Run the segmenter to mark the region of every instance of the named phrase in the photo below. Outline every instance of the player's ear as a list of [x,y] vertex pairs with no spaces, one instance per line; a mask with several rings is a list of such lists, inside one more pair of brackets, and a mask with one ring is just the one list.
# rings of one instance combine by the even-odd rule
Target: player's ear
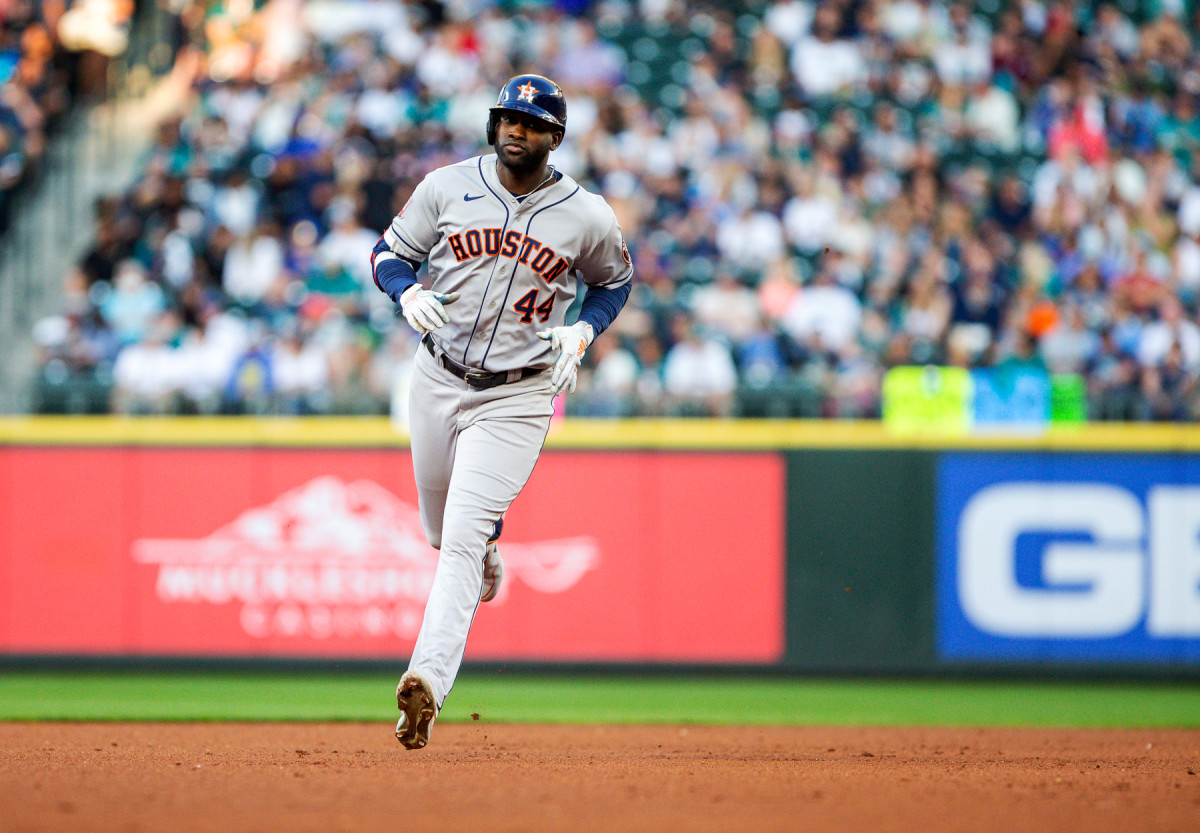
[[564,132],[560,131],[555,131],[552,135],[552,139],[550,147],[550,150],[554,150],[559,147],[564,137]]

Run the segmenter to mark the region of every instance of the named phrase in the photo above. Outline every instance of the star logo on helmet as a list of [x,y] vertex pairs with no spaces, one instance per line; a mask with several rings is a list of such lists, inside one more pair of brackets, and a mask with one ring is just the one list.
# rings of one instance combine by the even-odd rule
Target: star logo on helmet
[[518,100],[521,101],[527,101],[531,103],[533,102],[533,97],[537,90],[535,86],[531,82],[527,82],[516,89],[519,91]]

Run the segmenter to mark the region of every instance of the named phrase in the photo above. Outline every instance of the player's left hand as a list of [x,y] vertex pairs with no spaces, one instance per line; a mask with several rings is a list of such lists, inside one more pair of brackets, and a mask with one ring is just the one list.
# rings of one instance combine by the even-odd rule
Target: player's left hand
[[551,349],[558,351],[558,356],[553,367],[551,375],[551,385],[556,396],[565,389],[573,393],[576,387],[578,366],[586,350],[594,338],[594,332],[591,324],[580,321],[572,325],[556,327],[538,332],[537,337],[550,342]]

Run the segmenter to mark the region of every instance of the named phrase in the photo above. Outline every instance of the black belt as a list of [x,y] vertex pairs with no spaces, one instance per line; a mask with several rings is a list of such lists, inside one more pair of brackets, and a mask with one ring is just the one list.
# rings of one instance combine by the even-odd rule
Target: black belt
[[502,384],[527,378],[543,372],[546,368],[527,367],[512,371],[490,372],[460,364],[452,359],[444,352],[436,352],[431,339],[427,334],[421,341],[438,364],[476,390],[488,389]]

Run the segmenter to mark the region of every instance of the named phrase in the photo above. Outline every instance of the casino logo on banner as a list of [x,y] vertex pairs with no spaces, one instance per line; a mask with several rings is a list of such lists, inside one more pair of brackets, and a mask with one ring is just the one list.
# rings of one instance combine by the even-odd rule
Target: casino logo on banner
[[[324,475],[280,496],[268,505],[250,509],[204,539],[139,539],[133,543],[133,560],[157,570],[154,591],[158,601],[166,605],[185,604],[236,605],[239,625],[250,638],[416,637],[439,555],[426,541],[416,509],[376,483],[363,479],[350,482]],[[592,537],[527,543],[504,541],[505,581],[492,605],[503,604],[515,579],[538,594],[565,593],[600,564],[599,544]]]

